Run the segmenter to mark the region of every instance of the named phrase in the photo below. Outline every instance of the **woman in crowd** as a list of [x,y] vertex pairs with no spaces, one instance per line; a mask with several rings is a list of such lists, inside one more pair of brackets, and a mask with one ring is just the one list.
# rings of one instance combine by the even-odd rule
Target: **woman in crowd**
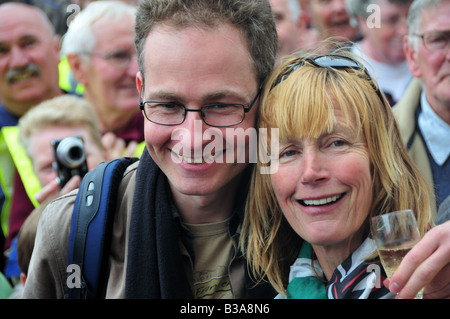
[[408,156],[403,144],[389,104],[356,56],[346,53],[306,57],[293,56],[278,67],[267,81],[260,110],[259,127],[269,129],[267,145],[273,145],[269,138],[275,136],[273,129],[278,129],[279,150],[268,150],[267,154],[272,154],[270,174],[261,174],[262,162],[255,168],[246,218],[243,227],[242,243],[255,275],[260,278],[266,277],[282,296],[293,298],[390,298],[395,297],[382,284],[384,278],[374,278],[373,265],[379,265],[380,272],[385,278],[370,232],[369,221],[371,217],[403,209],[412,209],[416,214],[422,235],[433,222],[430,209],[431,191]]

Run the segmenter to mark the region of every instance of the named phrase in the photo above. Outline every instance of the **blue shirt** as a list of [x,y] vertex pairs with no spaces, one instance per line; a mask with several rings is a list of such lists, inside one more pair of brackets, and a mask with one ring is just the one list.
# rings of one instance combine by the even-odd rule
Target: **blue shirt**
[[418,123],[424,139],[431,154],[435,162],[441,167],[447,160],[450,154],[450,126],[435,113],[427,101],[424,92],[422,92],[421,103],[422,111],[419,116]]
[[421,111],[418,117],[418,127],[419,125],[421,135],[426,145],[427,150],[427,154],[429,158],[434,182],[437,207],[439,208],[440,205],[450,193],[450,182],[449,178],[450,174],[450,162],[448,159],[450,155],[450,126],[435,113],[427,101],[423,91],[421,98]]
[[0,102],[0,129],[4,127],[5,126],[16,126],[18,123],[19,118],[9,113]]

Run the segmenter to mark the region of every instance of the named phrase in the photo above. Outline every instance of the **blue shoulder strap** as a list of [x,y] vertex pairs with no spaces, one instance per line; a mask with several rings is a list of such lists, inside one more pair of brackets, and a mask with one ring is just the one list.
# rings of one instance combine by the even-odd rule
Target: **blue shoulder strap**
[[74,207],[69,238],[69,265],[78,265],[81,275],[79,284],[69,288],[69,299],[82,299],[101,298],[104,292],[106,276],[106,268],[109,251],[112,227],[116,206],[118,189],[124,172],[128,166],[137,160],[137,158],[121,158],[111,161],[102,163],[96,168],[86,174],[81,183]]

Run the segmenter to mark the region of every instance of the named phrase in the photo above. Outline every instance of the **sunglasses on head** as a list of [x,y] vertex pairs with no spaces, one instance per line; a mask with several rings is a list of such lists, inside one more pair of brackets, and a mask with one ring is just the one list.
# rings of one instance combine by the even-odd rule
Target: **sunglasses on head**
[[271,90],[280,83],[288,78],[291,73],[304,65],[308,63],[316,67],[339,69],[351,69],[356,70],[362,72],[369,81],[376,92],[381,101],[384,103],[384,99],[382,93],[369,74],[364,66],[359,62],[349,57],[343,55],[333,54],[325,55],[310,57],[304,59],[300,59],[297,61],[288,65],[285,72],[281,73],[276,79],[273,83],[270,90]]

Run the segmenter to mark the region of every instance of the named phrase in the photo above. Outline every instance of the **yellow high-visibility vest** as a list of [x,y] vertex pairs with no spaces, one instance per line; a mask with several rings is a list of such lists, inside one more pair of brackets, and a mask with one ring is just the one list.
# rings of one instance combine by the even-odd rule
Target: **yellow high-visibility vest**
[[5,201],[1,211],[0,220],[2,230],[6,238],[8,233],[9,219],[12,201],[14,182],[14,178],[15,170],[17,169],[27,194],[34,206],[39,208],[39,203],[35,198],[36,193],[41,190],[41,185],[33,170],[32,164],[24,148],[20,142],[18,137],[19,131],[17,126],[11,126],[7,127],[3,127],[0,133],[0,183],[5,196]]
[[[36,193],[40,191],[42,187],[34,172],[31,161],[27,154],[25,149],[19,140],[19,130],[17,126],[10,126],[8,127],[3,127],[0,133],[0,184],[3,190],[5,197],[5,201],[0,213],[0,224],[5,237],[8,235],[9,219],[12,201],[14,184],[14,178],[15,170],[17,169],[27,194],[36,209],[40,204],[35,198]],[[145,141],[139,143],[134,154],[135,157],[140,157],[145,147]]]
[[146,146],[145,141],[141,142],[140,142],[137,147],[136,152],[135,150],[134,156],[140,158],[145,147]]
[[82,96],[84,93],[84,86],[81,84],[76,82],[71,71],[70,66],[66,57],[62,56],[60,62],[58,66],[59,70],[59,87],[66,92],[71,93],[75,93],[78,95]]

